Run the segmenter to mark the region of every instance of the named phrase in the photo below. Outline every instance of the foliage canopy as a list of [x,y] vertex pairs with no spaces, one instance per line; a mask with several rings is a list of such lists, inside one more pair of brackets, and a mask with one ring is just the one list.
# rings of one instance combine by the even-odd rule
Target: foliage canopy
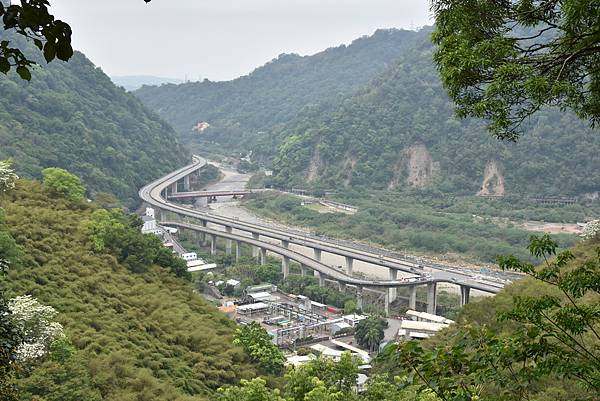
[[[232,346],[235,324],[194,292],[189,283],[176,276],[159,255],[138,273],[134,273],[120,249],[140,241],[136,236],[141,236],[137,219],[130,220],[119,211],[109,217],[110,222],[120,222],[124,228],[106,237],[103,250],[98,250],[86,227],[98,219],[96,205],[80,202],[73,202],[63,197],[50,197],[40,183],[19,180],[15,189],[0,196],[0,202],[6,213],[6,224],[0,225],[0,233],[8,233],[22,250],[18,262],[11,266],[6,280],[1,280],[2,292],[8,297],[29,294],[58,311],[57,318],[75,349],[74,354],[64,344],[31,369],[20,371],[17,380],[21,400],[46,399],[53,401],[154,399],[176,401],[204,400],[213,399],[217,388],[255,376],[255,370],[241,348]],[[156,250],[136,248],[129,248],[133,254],[138,250],[156,255]],[[144,247],[152,248],[161,244],[141,242]],[[116,247],[112,241],[118,241],[122,244]]]
[[451,401],[483,399],[496,400],[516,400],[543,399],[554,396],[559,399],[594,399],[600,390],[600,316],[598,303],[600,292],[600,249],[590,259],[578,261],[570,250],[557,253],[557,244],[546,235],[541,237],[532,237],[529,249],[534,256],[546,261],[540,268],[511,256],[500,258],[499,263],[502,268],[520,271],[533,278],[523,284],[532,288],[531,295],[517,291],[510,306],[497,314],[497,329],[474,322],[460,326],[429,349],[416,342],[409,342],[389,348],[388,355],[411,373],[411,379],[436,393],[440,399]]
[[64,196],[69,199],[75,201],[83,199],[85,194],[85,188],[80,178],[61,168],[47,168],[42,171],[43,181],[44,185],[54,193]]
[[65,169],[78,176],[85,182],[91,199],[95,199],[100,192],[107,192],[116,195],[125,206],[132,207],[138,204],[137,189],[158,176],[186,163],[188,151],[182,148],[174,138],[177,134],[166,123],[144,107],[134,96],[115,86],[105,74],[77,51],[68,63],[60,61],[47,64],[37,56],[26,41],[14,34],[8,37],[44,67],[37,69],[33,79],[28,84],[14,74],[0,75],[0,159],[12,158],[18,176],[40,179],[43,168],[54,167]]
[[457,106],[459,116],[472,116],[490,119],[489,129],[497,138],[517,140],[522,123],[534,113],[546,106],[557,106],[563,109],[570,108],[593,125],[600,123],[600,9],[596,0],[547,0],[479,1],[434,0],[431,6],[437,22],[433,40],[438,46],[435,56],[445,87]]

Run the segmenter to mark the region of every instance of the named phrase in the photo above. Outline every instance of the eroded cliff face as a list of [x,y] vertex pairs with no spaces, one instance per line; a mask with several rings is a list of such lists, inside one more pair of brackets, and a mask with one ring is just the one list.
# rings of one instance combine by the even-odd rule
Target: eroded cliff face
[[349,155],[351,154],[346,154],[344,158],[343,173],[345,176],[343,183],[345,187],[351,186],[350,185],[352,181],[352,175],[358,161],[357,161],[356,157]]
[[477,196],[505,196],[505,190],[504,167],[500,161],[496,160],[490,160],[486,165],[484,172],[484,176],[480,191],[477,192]]
[[310,183],[314,182],[318,179],[323,168],[323,162],[321,158],[320,153],[318,146],[315,148],[309,164],[307,172],[306,177],[307,182]]
[[408,159],[408,177],[406,182],[409,186],[421,188],[431,183],[434,177],[439,173],[440,169],[439,162],[434,161],[425,145],[421,144],[415,144],[407,149],[406,152]]
[[403,169],[403,160],[399,160],[394,164],[392,172],[393,174],[392,178],[388,185],[388,190],[393,190],[399,187],[401,179],[401,177]]

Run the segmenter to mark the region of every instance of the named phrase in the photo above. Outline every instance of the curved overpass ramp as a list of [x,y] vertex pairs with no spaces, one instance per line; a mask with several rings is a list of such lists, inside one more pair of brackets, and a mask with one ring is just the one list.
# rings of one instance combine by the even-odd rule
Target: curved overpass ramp
[[[395,270],[418,274],[415,270],[416,265],[410,262],[374,254],[358,249],[352,248],[329,241],[279,229],[215,215],[205,212],[195,210],[169,202],[162,195],[166,189],[188,175],[204,167],[207,163],[206,159],[194,155],[192,164],[181,168],[154,181],[140,189],[139,196],[145,202],[159,209],[237,230],[287,242],[354,259]],[[355,285],[387,288],[419,285],[442,282],[465,286],[488,293],[496,293],[503,287],[480,282],[471,278],[468,274],[438,270],[434,270],[430,279],[421,276],[419,280],[410,282],[398,280],[373,280],[359,279],[348,275],[319,261],[270,242],[224,231],[216,230],[199,225],[169,222],[169,225],[176,226],[246,243],[255,246],[260,247],[289,258],[343,283]]]

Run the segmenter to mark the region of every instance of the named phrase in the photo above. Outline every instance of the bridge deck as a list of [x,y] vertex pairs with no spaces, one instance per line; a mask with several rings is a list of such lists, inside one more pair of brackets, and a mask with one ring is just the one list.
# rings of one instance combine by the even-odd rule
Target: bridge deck
[[[270,238],[282,240],[359,260],[379,266],[414,273],[414,263],[374,254],[358,249],[352,248],[333,242],[257,224],[248,223],[237,220],[190,209],[167,201],[161,195],[166,188],[179,180],[203,167],[207,163],[205,159],[194,156],[194,162],[148,184],[139,191],[139,196],[147,203],[161,209],[173,212],[180,215],[191,217],[216,224],[251,233],[256,233]],[[486,292],[497,293],[501,288],[483,284],[471,279],[468,273],[442,271],[426,264],[423,266],[432,268],[434,277],[429,282],[447,282],[466,286]],[[290,258],[308,266],[313,265],[323,269],[323,273],[333,278],[340,277],[340,281],[350,283],[349,278],[339,271],[322,264],[316,260],[302,255],[302,259]],[[401,286],[407,286],[406,282],[398,282],[393,284],[389,281],[369,280],[360,280],[351,278],[354,282],[359,281],[361,285],[380,287]],[[223,231],[214,230],[214,234],[225,238],[238,239],[248,243],[249,238],[243,236],[231,237]],[[277,245],[260,241],[260,245],[256,245],[280,254]],[[421,279],[420,283],[424,284],[428,282]],[[201,226],[203,230],[208,230]],[[325,273],[330,270],[330,274]]]
[[237,196],[246,195],[254,192],[251,190],[234,190],[230,191],[198,191],[180,192],[169,194],[167,197],[170,199],[179,199],[196,198],[209,197],[232,196]]

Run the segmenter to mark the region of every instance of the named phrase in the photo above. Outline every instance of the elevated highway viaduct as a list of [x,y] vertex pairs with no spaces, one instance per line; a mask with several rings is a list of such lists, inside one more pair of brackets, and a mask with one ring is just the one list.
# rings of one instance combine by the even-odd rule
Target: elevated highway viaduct
[[[178,222],[163,223],[199,233],[202,243],[209,236],[212,244],[211,249],[216,252],[216,237],[227,239],[226,252],[231,254],[233,240],[237,243],[236,254],[239,258],[239,243],[245,243],[253,246],[253,255],[265,261],[267,251],[280,255],[282,259],[282,268],[284,276],[289,275],[289,261],[293,260],[301,264],[303,272],[307,268],[311,268],[322,286],[326,278],[337,281],[341,285],[354,285],[357,289],[357,303],[362,303],[362,287],[386,289],[386,305],[395,300],[397,287],[410,287],[410,307],[415,306],[416,286],[427,286],[428,292],[427,311],[435,314],[437,289],[437,283],[451,283],[459,286],[461,290],[461,304],[469,303],[471,289],[496,294],[504,285],[498,283],[474,279],[468,274],[440,268],[436,265],[417,265],[413,262],[382,255],[384,251],[377,253],[370,252],[321,238],[216,215],[207,212],[191,209],[171,202],[166,199],[168,194],[177,193],[177,183],[183,180],[184,188],[189,192],[189,176],[208,164],[205,159],[194,156],[193,163],[156,180],[139,190],[139,195],[143,201],[159,210],[171,212],[183,217],[191,218],[197,224]],[[353,260],[359,260],[388,270],[389,280],[360,279],[353,276]],[[345,261],[343,271],[322,263],[321,258],[322,251],[344,257]],[[292,244],[312,249],[313,257],[309,257],[288,248]],[[398,279],[398,271],[413,274],[414,279]],[[433,271],[428,276],[422,271],[423,266],[429,268]],[[222,229],[208,227],[209,223]]]

